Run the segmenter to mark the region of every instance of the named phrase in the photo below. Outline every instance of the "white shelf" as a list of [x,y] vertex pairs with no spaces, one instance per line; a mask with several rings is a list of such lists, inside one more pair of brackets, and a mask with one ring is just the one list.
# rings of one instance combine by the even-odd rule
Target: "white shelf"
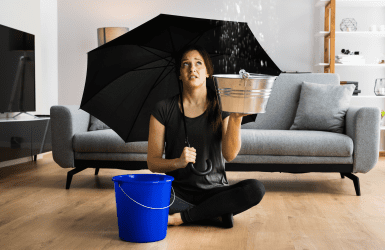
[[385,96],[381,96],[371,95],[370,96],[366,95],[367,96],[363,95],[360,95],[356,96],[354,95],[351,97],[356,98],[385,98]]
[[[353,67],[351,66],[356,67],[385,67],[385,64],[345,64],[335,63],[335,67]],[[320,63],[318,64],[314,65],[316,66],[327,66],[330,64],[326,63]]]
[[385,130],[385,126],[380,126],[380,130]]
[[323,37],[327,36],[330,32],[326,31],[320,31],[320,32],[315,34],[316,37]]
[[327,4],[331,1],[329,0],[321,0],[317,1],[317,2],[315,6],[318,7],[323,7],[327,5],[325,4]]
[[[385,7],[385,1],[383,0],[376,0],[378,1],[372,0],[336,0],[336,5],[343,7]],[[329,0],[318,0],[315,6],[318,7],[324,7],[331,1]]]
[[[337,31],[335,33],[336,36],[346,35],[348,36],[352,36],[371,37],[385,37],[385,31],[374,31],[376,32],[368,31],[353,31],[349,32]],[[326,36],[331,32],[327,31],[321,31],[317,33],[314,35],[317,37],[324,37]]]
[[356,66],[361,67],[385,67],[385,64],[345,64],[335,63],[335,66],[338,67],[350,67],[354,66],[358,67]]

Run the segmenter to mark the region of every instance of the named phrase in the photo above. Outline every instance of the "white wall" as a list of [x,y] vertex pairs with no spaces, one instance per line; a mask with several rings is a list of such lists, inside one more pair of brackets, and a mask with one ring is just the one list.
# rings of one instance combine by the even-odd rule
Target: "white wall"
[[[41,51],[41,42],[40,15],[40,0],[1,0],[0,5],[0,24],[16,29],[35,35],[35,49],[36,91],[36,109],[37,111],[41,110],[43,105],[40,101],[42,96],[42,91],[43,87],[42,84]],[[6,117],[7,114],[0,114],[0,117]],[[13,113],[8,115],[10,116],[17,113]],[[36,112],[29,112],[32,113],[40,113]]]
[[57,0],[40,0],[40,7],[41,13],[40,17],[41,23],[41,53],[42,61],[41,59],[42,77],[42,82],[43,88],[41,92],[43,95],[38,100],[42,103],[42,107],[39,114],[50,114],[50,106],[58,104],[58,21]]
[[313,20],[314,2],[307,0],[244,0],[240,1],[228,0],[197,0],[193,1],[167,0],[150,1],[136,0],[125,1],[119,0],[57,0],[58,16],[58,69],[59,92],[58,101],[60,105],[80,105],[86,77],[87,57],[87,52],[97,47],[97,28],[104,27],[127,27],[131,30],[162,13],[184,16],[212,19],[247,22],[250,28],[262,46],[282,71],[296,70],[312,72],[314,35]]
[[[58,81],[57,64],[58,60],[57,53],[57,7],[56,0],[0,0],[0,24],[23,31],[30,33],[35,35],[35,58],[36,80],[36,112],[28,112],[32,114],[38,114],[49,115],[49,110],[52,105],[58,104]],[[9,113],[7,114],[0,114],[0,117],[12,117],[18,113]]]

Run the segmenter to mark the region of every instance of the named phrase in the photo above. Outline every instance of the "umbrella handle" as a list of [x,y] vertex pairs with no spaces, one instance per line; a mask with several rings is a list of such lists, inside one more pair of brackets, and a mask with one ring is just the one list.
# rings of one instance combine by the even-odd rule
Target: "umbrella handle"
[[212,170],[212,163],[210,159],[207,159],[206,162],[208,167],[206,171],[202,172],[197,171],[191,162],[189,164],[188,162],[188,167],[189,165],[193,173],[197,175],[202,176],[209,174]]

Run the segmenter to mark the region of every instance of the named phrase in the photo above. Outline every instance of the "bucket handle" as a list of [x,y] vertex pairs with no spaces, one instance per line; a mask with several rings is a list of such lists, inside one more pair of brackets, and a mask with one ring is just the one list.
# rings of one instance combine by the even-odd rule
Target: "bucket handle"
[[119,182],[119,186],[123,193],[129,198],[136,203],[146,208],[155,209],[164,209],[168,208],[174,203],[175,199],[175,191],[174,191],[172,185],[171,187],[174,192],[174,200],[172,202],[169,206],[161,208],[154,208],[145,206],[137,202],[127,195],[121,187]]

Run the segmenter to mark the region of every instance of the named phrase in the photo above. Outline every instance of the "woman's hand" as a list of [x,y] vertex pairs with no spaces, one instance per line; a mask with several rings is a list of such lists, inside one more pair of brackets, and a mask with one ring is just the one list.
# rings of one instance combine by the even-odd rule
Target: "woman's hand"
[[250,115],[251,114],[243,113],[232,113],[229,115],[235,118],[238,118]]
[[184,147],[183,151],[179,159],[183,167],[182,168],[186,167],[189,162],[195,163],[196,159],[196,149],[192,147]]
[[231,113],[230,116],[230,118],[233,118],[238,119],[243,117],[246,116],[250,115],[251,114],[239,113]]

